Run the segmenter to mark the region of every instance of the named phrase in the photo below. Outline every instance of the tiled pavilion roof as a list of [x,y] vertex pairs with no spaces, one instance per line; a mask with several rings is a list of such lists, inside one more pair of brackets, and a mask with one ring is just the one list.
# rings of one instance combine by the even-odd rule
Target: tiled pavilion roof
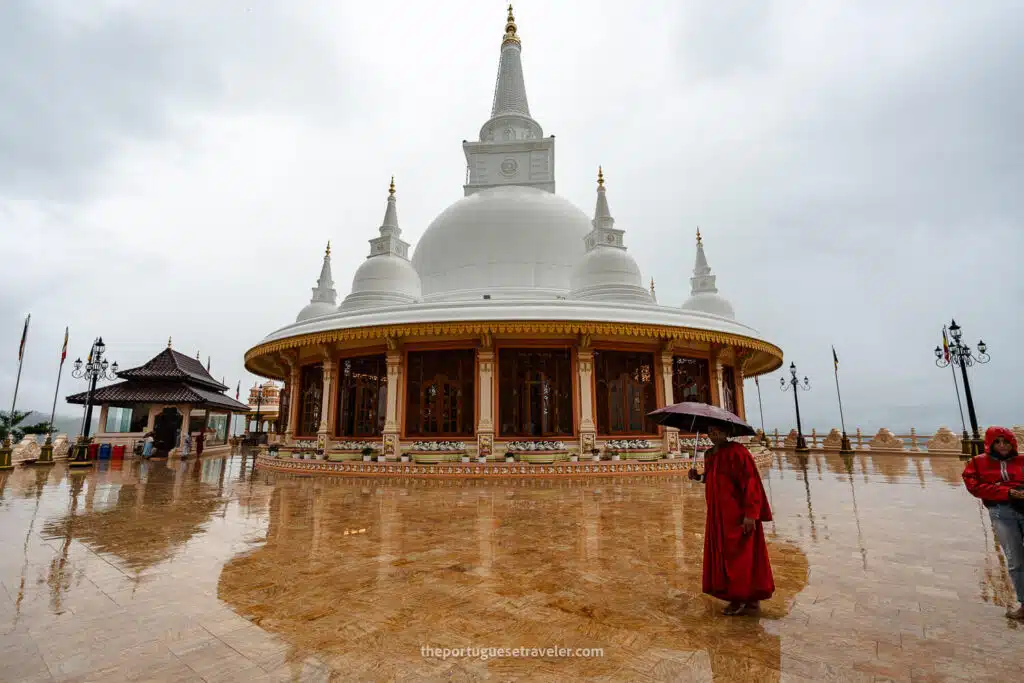
[[[119,404],[142,403],[188,404],[228,410],[235,412],[247,412],[248,406],[223,394],[227,387],[214,379],[198,360],[167,348],[144,365],[119,372],[118,377],[125,381],[98,388],[93,397],[94,404]],[[74,404],[85,404],[87,391],[66,397],[68,402]]]

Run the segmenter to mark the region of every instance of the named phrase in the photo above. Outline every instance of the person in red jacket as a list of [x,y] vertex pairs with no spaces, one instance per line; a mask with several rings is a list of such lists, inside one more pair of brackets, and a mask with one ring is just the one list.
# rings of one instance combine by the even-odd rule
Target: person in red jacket
[[1012,431],[1002,427],[990,427],[985,434],[985,452],[971,459],[962,474],[967,490],[982,501],[988,509],[994,530],[1007,561],[1008,572],[1015,591],[1018,605],[1007,610],[1007,617],[1024,621],[1024,540],[1024,456],[1019,455],[1017,441]]
[[771,597],[775,588],[762,523],[773,519],[759,472],[751,454],[743,445],[729,441],[726,432],[711,427],[708,435],[715,447],[705,454],[705,471],[703,476],[694,469],[690,470],[689,478],[706,483],[707,518],[704,543],[703,592],[729,602],[722,614],[734,616],[757,611],[760,601]]

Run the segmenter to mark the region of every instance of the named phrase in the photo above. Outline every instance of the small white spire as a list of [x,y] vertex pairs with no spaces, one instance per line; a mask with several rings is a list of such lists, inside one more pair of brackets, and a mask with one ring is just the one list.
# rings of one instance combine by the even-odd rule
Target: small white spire
[[717,293],[716,282],[716,276],[714,276],[706,258],[701,234],[699,228],[697,230],[697,250],[693,275],[691,279],[691,295],[695,295],[701,293]]
[[379,230],[380,237],[369,240],[371,247],[369,257],[384,255],[394,255],[407,260],[409,244],[400,239],[402,232],[398,223],[394,176],[392,176],[390,182],[385,215]]
[[330,252],[330,242],[328,242],[325,253],[321,272],[316,286],[312,290],[312,294],[311,303],[323,303],[336,304],[337,296],[331,271]]
[[505,114],[514,114],[531,117],[525,88],[525,83],[521,61],[521,42],[518,35],[512,5],[509,5],[502,45],[499,67],[491,113],[492,118]]
[[597,185],[597,197],[594,216],[592,222],[593,230],[585,237],[585,247],[588,252],[599,247],[613,247],[625,250],[623,239],[624,230],[614,228],[615,220],[610,213],[604,182],[603,167],[599,166]]

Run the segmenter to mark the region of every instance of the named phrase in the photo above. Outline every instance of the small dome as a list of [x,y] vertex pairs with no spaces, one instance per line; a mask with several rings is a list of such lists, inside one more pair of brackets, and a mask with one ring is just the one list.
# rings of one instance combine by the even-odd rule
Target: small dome
[[320,301],[316,301],[305,306],[299,313],[295,322],[300,322],[332,314],[337,312],[337,307],[332,303]]
[[354,276],[351,292],[341,304],[340,311],[363,308],[395,305],[414,302],[420,298],[421,288],[419,275],[408,260],[392,254],[369,257],[358,268]]
[[412,261],[421,278],[424,297],[442,299],[478,298],[483,294],[492,294],[496,297],[541,298],[568,294],[572,269],[584,253],[583,237],[590,231],[590,221],[582,211],[569,201],[555,194],[534,188],[510,185],[480,191],[457,201],[436,217],[416,245]]
[[573,270],[571,281],[571,298],[583,300],[652,302],[649,292],[643,287],[640,269],[631,255],[623,249],[598,247],[586,254]]
[[730,319],[735,319],[735,314],[734,309],[731,303],[723,297],[716,293],[708,292],[700,292],[693,295],[682,304],[683,309],[706,313]]

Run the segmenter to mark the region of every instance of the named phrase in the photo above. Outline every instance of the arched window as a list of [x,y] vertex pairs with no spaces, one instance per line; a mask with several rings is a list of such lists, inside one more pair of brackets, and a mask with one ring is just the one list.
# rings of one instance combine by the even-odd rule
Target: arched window
[[384,355],[372,355],[345,359],[341,362],[337,402],[337,437],[376,437],[382,434],[386,417],[387,385],[386,359]]
[[692,402],[711,403],[709,364],[706,359],[690,358],[679,356],[674,356],[672,362],[672,386],[674,403],[685,402]]
[[569,436],[573,435],[573,400],[571,359],[569,350],[500,349],[498,353],[499,436],[532,437],[548,437]]
[[319,428],[321,417],[323,390],[323,369],[321,364],[304,366],[301,371],[300,388],[299,423],[296,436],[315,436]]
[[646,415],[656,408],[653,355],[649,353],[612,351],[595,351],[594,358],[597,410],[597,426],[599,434],[616,436],[656,434],[658,428]]
[[411,436],[442,437],[466,437],[474,435],[475,397],[475,354],[472,349],[411,352],[408,354],[406,395],[406,433]]

